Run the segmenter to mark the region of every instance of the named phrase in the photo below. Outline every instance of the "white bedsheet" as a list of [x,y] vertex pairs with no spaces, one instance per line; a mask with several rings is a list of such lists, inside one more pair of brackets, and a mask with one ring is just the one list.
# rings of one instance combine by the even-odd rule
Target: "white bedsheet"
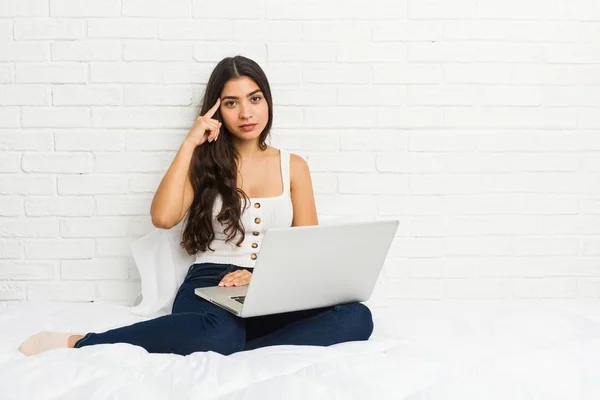
[[412,400],[485,399],[519,400],[524,399],[600,399],[600,300],[565,301],[474,301],[412,302],[372,309],[375,321],[375,332],[368,342],[345,343],[329,347],[278,346],[237,353],[227,357],[211,352],[193,354],[185,357],[171,354],[149,354],[143,348],[127,344],[113,344],[90,346],[79,349],[56,349],[27,358],[18,351],[18,345],[28,336],[41,330],[72,332],[100,331],[148,319],[129,313],[128,307],[113,304],[49,302],[0,303],[0,399],[17,399],[222,399],[408,399]]

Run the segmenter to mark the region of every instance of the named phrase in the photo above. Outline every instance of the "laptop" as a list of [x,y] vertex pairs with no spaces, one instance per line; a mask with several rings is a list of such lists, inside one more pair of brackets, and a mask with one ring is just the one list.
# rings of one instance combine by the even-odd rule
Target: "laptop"
[[387,220],[327,225],[304,226],[283,228],[271,228],[265,232],[249,285],[238,287],[207,287],[195,289],[195,294],[242,318],[296,311],[330,306],[352,302],[362,302],[370,298],[399,224],[399,220]]

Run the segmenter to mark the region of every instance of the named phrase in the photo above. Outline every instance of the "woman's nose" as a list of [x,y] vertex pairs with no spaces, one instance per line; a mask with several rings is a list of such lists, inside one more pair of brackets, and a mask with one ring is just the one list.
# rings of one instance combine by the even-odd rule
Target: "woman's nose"
[[239,109],[240,111],[239,118],[243,120],[249,119],[251,115],[250,110],[250,106],[246,104],[240,104],[240,108]]

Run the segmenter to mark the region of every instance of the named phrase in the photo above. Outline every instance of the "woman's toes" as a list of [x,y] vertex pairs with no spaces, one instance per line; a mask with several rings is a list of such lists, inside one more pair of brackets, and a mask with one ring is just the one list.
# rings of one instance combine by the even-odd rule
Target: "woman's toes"
[[22,353],[27,356],[29,356],[35,354],[39,352],[40,342],[40,338],[39,334],[37,334],[30,337],[24,342],[20,345],[19,350]]
[[33,355],[45,351],[58,348],[64,348],[68,347],[68,338],[72,335],[69,333],[52,332],[44,331],[36,334],[30,337],[20,345],[19,350],[22,353],[27,356]]

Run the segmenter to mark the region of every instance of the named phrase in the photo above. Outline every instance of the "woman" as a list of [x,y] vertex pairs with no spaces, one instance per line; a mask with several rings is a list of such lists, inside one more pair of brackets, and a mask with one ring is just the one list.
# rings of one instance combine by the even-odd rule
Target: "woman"
[[264,72],[256,62],[241,56],[224,58],[216,67],[209,78],[200,114],[184,141],[156,191],[151,208],[152,223],[157,227],[169,229],[176,225],[187,215],[181,243],[188,253],[196,257],[177,293],[171,314],[100,333],[75,334],[52,332],[41,332],[31,337],[20,346],[19,350],[28,355],[59,347],[79,348],[96,344],[128,343],[144,347],[148,352],[186,355],[199,351],[214,351],[225,355],[271,345],[330,345],[342,342],[369,339],[374,325],[369,309],[361,303],[351,303],[316,309],[242,319],[195,295],[194,288],[219,285],[227,287],[249,284],[262,237],[268,228],[318,224],[310,173],[306,162],[297,155],[278,150],[265,144],[272,125],[273,109],[270,87]]

